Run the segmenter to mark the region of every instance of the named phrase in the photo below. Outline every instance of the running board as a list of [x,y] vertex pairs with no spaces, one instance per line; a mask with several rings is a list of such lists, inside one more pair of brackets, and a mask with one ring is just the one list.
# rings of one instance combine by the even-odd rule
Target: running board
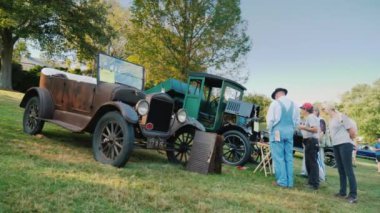
[[74,132],[78,133],[83,131],[81,127],[76,126],[59,120],[45,119],[44,120],[48,122],[53,123],[60,126],[73,132]]
[[55,110],[52,119],[43,119],[45,120],[52,123],[56,124],[73,132],[83,132],[86,127],[92,118],[89,116],[83,115],[76,113],[65,111],[59,110]]

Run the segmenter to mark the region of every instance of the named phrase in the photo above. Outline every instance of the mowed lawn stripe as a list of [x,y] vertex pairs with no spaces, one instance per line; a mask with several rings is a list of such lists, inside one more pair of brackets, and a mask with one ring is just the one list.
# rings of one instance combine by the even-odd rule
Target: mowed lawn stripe
[[[328,168],[327,183],[322,184],[321,189],[316,192],[308,190],[304,187],[306,179],[296,176],[296,186],[292,189],[275,188],[271,184],[273,177],[266,177],[261,173],[253,174],[254,164],[246,164],[250,169],[242,171],[232,167],[223,165],[223,175],[202,175],[185,171],[182,166],[169,164],[164,153],[151,150],[135,150],[125,168],[116,168],[98,163],[93,159],[91,147],[91,134],[74,134],[64,129],[51,124],[46,123],[41,136],[29,136],[22,132],[22,121],[23,109],[18,107],[23,94],[0,90],[0,212],[19,212],[23,211],[50,212],[166,212],[329,212],[378,212],[380,196],[380,175],[376,173],[376,167],[374,161],[360,159],[355,170],[358,179],[359,203],[354,206],[332,196],[338,189],[338,177],[335,169]],[[300,173],[301,159],[298,155],[295,159],[295,174]]]

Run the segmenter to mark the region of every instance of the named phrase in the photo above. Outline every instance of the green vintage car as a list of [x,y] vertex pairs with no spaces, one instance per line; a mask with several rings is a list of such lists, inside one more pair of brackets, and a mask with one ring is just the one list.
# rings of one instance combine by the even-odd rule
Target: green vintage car
[[[194,118],[204,125],[206,131],[220,134],[224,136],[223,155],[223,160],[226,164],[235,165],[241,165],[247,162],[255,149],[254,143],[260,139],[258,119],[260,106],[242,101],[243,94],[246,88],[240,84],[232,80],[211,74],[195,72],[190,74],[187,83],[182,82],[175,79],[170,79],[157,85],[154,87],[145,91],[146,94],[156,93],[160,91],[169,94],[175,101],[175,108],[184,108],[189,116]],[[191,149],[191,143],[179,139],[174,142],[176,151],[182,153],[184,149],[188,150]]]

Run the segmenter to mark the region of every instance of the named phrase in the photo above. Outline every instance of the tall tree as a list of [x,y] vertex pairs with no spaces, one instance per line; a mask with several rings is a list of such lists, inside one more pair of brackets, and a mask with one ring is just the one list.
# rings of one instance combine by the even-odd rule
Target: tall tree
[[358,85],[354,87],[349,91],[345,93],[342,97],[340,106],[340,110],[345,113],[352,117],[357,123],[359,130],[359,134],[364,137],[368,140],[375,140],[376,134],[380,133],[380,79],[379,79],[372,84],[374,85],[362,84]]
[[0,42],[1,60],[0,83],[0,88],[11,89],[11,68],[12,56],[14,45],[20,38],[27,38],[37,41],[41,48],[50,52],[59,52],[66,49],[75,49],[82,58],[89,58],[97,52],[96,44],[107,44],[113,32],[106,19],[107,10],[106,5],[96,0],[47,0],[43,1],[39,0],[2,0],[0,3]]
[[[222,75],[233,69],[233,75],[238,76],[239,72],[235,68],[240,66],[243,61],[244,57],[249,51],[251,47],[251,43],[246,31],[246,23],[241,17],[240,0],[159,0],[155,1],[141,0],[135,0],[131,8],[131,18],[132,26],[129,27],[128,34],[127,50],[133,55],[135,60],[139,61],[147,67],[148,71],[148,81],[153,79],[160,81],[168,77],[174,77],[185,79],[189,72],[195,71],[218,70],[223,70]],[[226,68],[232,68],[227,71]]]
[[107,45],[102,48],[101,49],[108,54],[116,57],[125,59],[129,56],[127,52],[126,53],[125,48],[127,41],[127,25],[131,23],[129,21],[130,15],[129,8],[125,8],[121,5],[119,0],[102,0],[109,5],[107,19],[110,25],[114,31],[114,35]]

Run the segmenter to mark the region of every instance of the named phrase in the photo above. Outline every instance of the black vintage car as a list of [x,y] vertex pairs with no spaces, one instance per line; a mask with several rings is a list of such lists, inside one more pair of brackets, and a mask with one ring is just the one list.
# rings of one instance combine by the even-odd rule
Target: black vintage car
[[[324,159],[325,165],[333,167],[336,165],[335,159],[332,146],[328,145],[324,147],[323,146],[324,154]],[[304,153],[304,149],[302,143],[303,138],[301,133],[300,131],[296,131],[293,138],[294,144],[294,152],[299,152]]]
[[[92,144],[94,157],[98,161],[118,167],[124,166],[135,147],[166,150],[168,159],[174,162],[187,160],[195,130],[205,130],[202,124],[196,120],[189,117],[184,109],[174,109],[174,99],[164,93],[155,93],[146,95],[143,91],[145,77],[143,67],[135,64],[102,54],[99,54],[98,61],[97,78],[78,75],[44,67],[41,74],[39,87],[29,88],[19,106],[25,108],[23,123],[24,132],[32,135],[41,132],[45,122],[50,122],[63,127],[73,132],[88,132],[93,134]],[[174,141],[187,137],[188,149],[174,149]]]
[[[335,165],[336,164],[332,146],[330,145],[325,145],[327,146],[323,147],[324,153],[324,159],[325,165],[329,166],[334,167]],[[297,152],[304,153],[304,148],[302,144],[303,138],[302,133],[298,130],[294,132],[293,139],[293,153]],[[261,134],[265,142],[269,142],[269,133],[266,131],[262,131]]]

